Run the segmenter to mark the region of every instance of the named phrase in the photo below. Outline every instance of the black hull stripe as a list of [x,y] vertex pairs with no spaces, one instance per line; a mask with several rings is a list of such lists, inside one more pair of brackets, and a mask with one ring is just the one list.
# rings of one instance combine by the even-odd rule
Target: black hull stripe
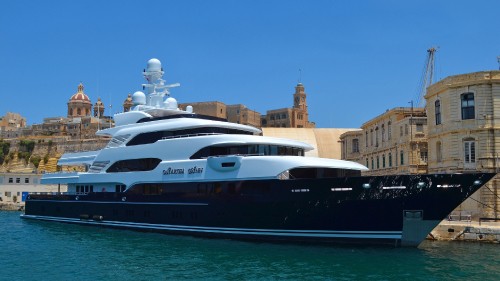
[[333,238],[347,238],[370,239],[401,239],[402,235],[401,231],[333,231],[311,230],[297,230],[275,229],[256,229],[234,228],[201,227],[177,225],[157,224],[136,223],[130,222],[106,221],[80,220],[81,219],[28,215],[22,215],[23,218],[30,219],[71,223],[108,226],[141,229],[146,229],[155,230],[200,233],[227,234],[240,235],[267,236],[300,237]]

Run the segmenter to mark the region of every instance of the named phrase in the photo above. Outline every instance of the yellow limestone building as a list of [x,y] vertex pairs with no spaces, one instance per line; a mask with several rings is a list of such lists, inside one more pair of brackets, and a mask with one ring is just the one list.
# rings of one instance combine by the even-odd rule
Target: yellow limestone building
[[[444,79],[430,86],[425,97],[428,120],[428,140],[429,152],[428,167],[429,173],[464,173],[477,171],[492,172],[498,172],[500,167],[500,71],[484,71],[473,73],[451,76]],[[462,204],[456,211],[465,212],[471,214],[473,219],[478,217],[499,218],[500,196],[499,190],[500,180],[497,176]]]
[[427,118],[424,108],[399,107],[388,110],[384,113],[364,123],[359,130],[346,132],[340,136],[342,147],[342,159],[354,161],[364,165],[371,170],[363,172],[364,175],[384,175],[426,173],[428,152],[427,143]]

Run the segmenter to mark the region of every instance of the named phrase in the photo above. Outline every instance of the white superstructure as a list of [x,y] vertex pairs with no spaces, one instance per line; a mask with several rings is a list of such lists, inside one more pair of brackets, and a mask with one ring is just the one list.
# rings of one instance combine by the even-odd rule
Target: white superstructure
[[134,105],[130,111],[114,115],[116,127],[99,131],[97,135],[105,135],[113,137],[106,147],[99,151],[64,154],[59,161],[58,165],[73,165],[82,164],[88,167],[87,172],[45,174],[42,179],[42,183],[68,183],[68,191],[112,192],[119,188],[126,189],[138,183],[157,182],[216,181],[255,179],[286,179],[292,177],[291,170],[299,168],[367,170],[367,168],[357,163],[339,160],[308,157],[303,157],[305,151],[314,149],[308,144],[292,140],[261,136],[261,129],[194,114],[191,106],[185,111],[178,108],[177,102],[170,94],[169,89],[180,84],[166,85],[160,61],[156,59],[150,59],[143,75],[149,83],[142,85],[146,92],[137,92],[132,95]]

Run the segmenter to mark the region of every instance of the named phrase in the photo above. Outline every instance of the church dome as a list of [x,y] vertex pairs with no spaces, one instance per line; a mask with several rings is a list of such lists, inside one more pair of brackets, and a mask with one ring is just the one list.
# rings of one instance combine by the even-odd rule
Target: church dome
[[91,102],[89,98],[84,92],[84,87],[82,83],[81,82],[78,86],[78,92],[71,96],[71,97],[67,104],[68,106],[68,118],[81,117],[90,116],[91,114],[91,110],[92,106]]
[[90,99],[89,98],[84,92],[84,87],[82,83],[80,83],[78,87],[78,91],[70,98],[70,102],[73,101],[81,101],[90,103]]

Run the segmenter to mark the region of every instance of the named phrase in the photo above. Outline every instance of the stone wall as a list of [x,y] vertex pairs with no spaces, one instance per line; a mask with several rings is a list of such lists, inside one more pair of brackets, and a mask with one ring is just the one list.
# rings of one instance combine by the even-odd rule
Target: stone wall
[[57,137],[52,138],[37,138],[27,139],[35,142],[35,146],[30,158],[37,156],[41,158],[41,159],[38,169],[30,162],[26,163],[24,159],[19,159],[17,155],[20,149],[19,143],[19,139],[9,141],[11,144],[9,154],[13,153],[13,159],[10,158],[1,165],[0,166],[0,172],[17,172],[26,173],[55,172],[57,169],[57,160],[66,152],[74,152],[98,150],[104,148],[109,141],[108,138],[91,139],[81,140],[68,140],[67,138]]

